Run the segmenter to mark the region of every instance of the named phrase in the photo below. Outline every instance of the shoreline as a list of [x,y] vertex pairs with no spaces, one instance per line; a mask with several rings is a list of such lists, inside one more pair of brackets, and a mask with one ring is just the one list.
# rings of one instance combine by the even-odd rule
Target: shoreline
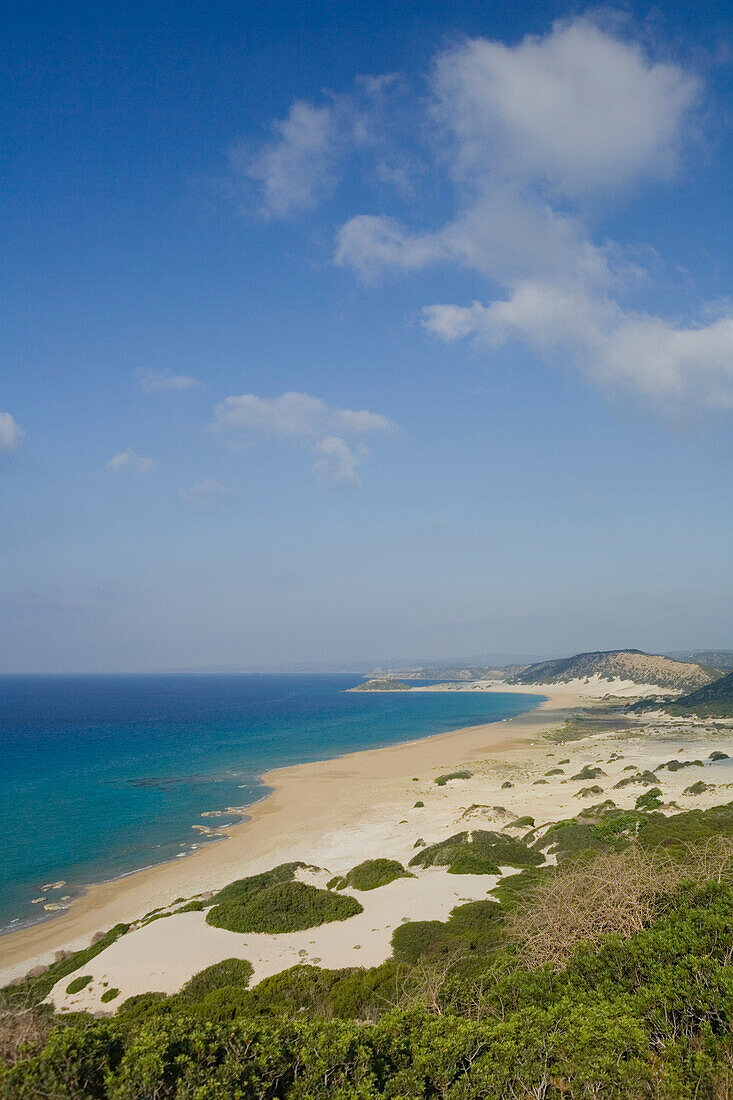
[[120,922],[132,922],[158,906],[169,904],[176,897],[220,888],[232,880],[291,859],[307,858],[318,842],[335,831],[354,828],[361,819],[404,796],[414,773],[450,768],[465,759],[493,753],[565,719],[567,712],[582,701],[578,693],[560,689],[493,684],[480,690],[501,694],[524,694],[543,697],[539,705],[511,718],[441,732],[405,742],[346,753],[340,756],[271,769],[258,778],[270,791],[253,803],[229,809],[247,816],[221,836],[228,844],[207,843],[182,858],[151,865],[99,883],[86,885],[67,909],[46,919],[7,932],[0,937],[0,985],[22,976],[33,966],[50,963],[58,951],[77,950],[87,945],[94,936]]

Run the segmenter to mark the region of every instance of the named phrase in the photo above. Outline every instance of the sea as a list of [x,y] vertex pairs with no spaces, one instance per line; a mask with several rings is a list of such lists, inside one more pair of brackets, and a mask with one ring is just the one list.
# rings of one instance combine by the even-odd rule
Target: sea
[[5,840],[0,862],[0,932],[8,932],[58,911],[44,906],[66,907],[89,884],[105,881],[160,862],[184,857],[201,844],[221,842],[221,833],[206,833],[242,821],[242,815],[227,812],[230,807],[245,807],[268,795],[260,776],[269,769],[412,740],[469,725],[503,720],[538,706],[543,697],[506,692],[348,693],[363,678],[353,675],[170,674],[166,675],[0,676],[0,834]]

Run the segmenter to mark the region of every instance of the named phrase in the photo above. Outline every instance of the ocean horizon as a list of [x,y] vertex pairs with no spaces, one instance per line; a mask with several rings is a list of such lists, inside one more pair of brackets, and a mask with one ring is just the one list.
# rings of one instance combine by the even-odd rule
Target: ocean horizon
[[251,805],[269,793],[259,777],[269,769],[412,740],[477,723],[500,721],[533,708],[543,697],[506,692],[348,693],[363,677],[344,674],[200,674],[0,676],[0,826],[9,842],[3,862],[3,889],[0,898],[0,931],[6,932],[55,913],[43,906],[65,907],[88,885],[183,856],[222,835],[206,833],[242,820],[226,809]]

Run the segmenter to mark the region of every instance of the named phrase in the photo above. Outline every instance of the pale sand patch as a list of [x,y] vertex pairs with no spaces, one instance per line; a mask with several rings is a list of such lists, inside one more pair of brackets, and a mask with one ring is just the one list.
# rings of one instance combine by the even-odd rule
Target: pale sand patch
[[485,691],[489,692],[506,691],[529,694],[538,693],[556,698],[569,697],[578,698],[583,696],[598,699],[610,696],[622,699],[639,698],[662,694],[681,694],[654,684],[640,684],[633,681],[616,678],[605,679],[596,675],[586,678],[577,678],[562,683],[529,685],[511,685],[497,680],[449,682],[433,685],[413,687],[409,690],[421,692],[450,691]]
[[85,974],[92,974],[93,982],[77,995],[66,995],[65,990],[72,978],[66,977],[55,986],[47,1000],[60,1010],[114,1011],[114,1002],[104,1006],[100,998],[106,988],[119,988],[118,1005],[128,996],[152,990],[173,993],[202,968],[232,957],[247,959],[254,967],[253,983],[297,964],[314,962],[325,969],[377,965],[390,957],[392,931],[405,920],[446,919],[451,910],[462,902],[487,898],[487,891],[499,881],[496,876],[449,875],[444,869],[429,869],[413,879],[402,878],[373,891],[343,891],[359,899],[365,911],[344,921],[331,922],[308,930],[277,935],[232,933],[206,925],[202,912],[192,912],[159,920],[125,936],[82,968]]

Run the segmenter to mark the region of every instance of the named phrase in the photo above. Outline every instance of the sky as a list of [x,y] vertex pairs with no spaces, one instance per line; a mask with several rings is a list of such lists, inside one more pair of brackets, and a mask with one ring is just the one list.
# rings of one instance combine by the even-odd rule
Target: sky
[[459,0],[205,2],[40,3],[7,6],[0,52],[2,191],[0,289],[0,673],[363,667],[393,661],[557,654],[630,646],[654,651],[733,647],[733,259],[729,237],[733,214],[733,18],[721,0],[610,7]]

